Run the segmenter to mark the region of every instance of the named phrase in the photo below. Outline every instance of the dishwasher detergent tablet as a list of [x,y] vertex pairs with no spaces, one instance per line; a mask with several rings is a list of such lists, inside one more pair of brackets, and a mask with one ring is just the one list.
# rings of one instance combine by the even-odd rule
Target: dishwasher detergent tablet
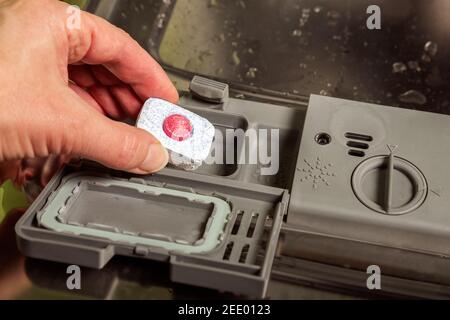
[[181,107],[161,99],[151,98],[145,102],[137,121],[137,127],[147,131],[157,138],[168,151],[169,155],[169,162],[175,166],[187,170],[194,170],[201,166],[203,162],[209,155],[215,133],[214,126],[207,120]]

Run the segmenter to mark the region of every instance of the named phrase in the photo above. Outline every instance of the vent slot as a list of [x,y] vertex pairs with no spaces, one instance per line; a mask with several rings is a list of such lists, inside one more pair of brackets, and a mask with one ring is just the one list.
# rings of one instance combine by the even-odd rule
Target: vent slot
[[347,139],[362,141],[369,142],[373,141],[373,137],[368,135],[361,134],[349,132],[345,133],[345,135]]
[[244,212],[242,211],[238,211],[237,214],[235,222],[231,233],[232,235],[236,235],[239,231],[243,216]]
[[252,238],[253,237],[257,222],[258,221],[259,215],[258,213],[253,213],[252,216],[250,224],[247,232],[247,236],[248,238]]
[[352,149],[351,150],[350,149],[348,153],[350,156],[359,157],[364,157],[365,155],[366,154],[362,151],[360,150],[356,150]]
[[233,249],[234,243],[234,241],[233,243],[232,241],[227,244],[223,257],[223,260],[229,260]]
[[366,143],[359,142],[353,141],[348,141],[347,144],[347,146],[353,148],[366,150],[369,149],[369,145]]
[[247,259],[248,254],[250,247],[249,243],[248,245],[247,243],[242,249],[241,254],[239,259],[239,263],[245,263]]

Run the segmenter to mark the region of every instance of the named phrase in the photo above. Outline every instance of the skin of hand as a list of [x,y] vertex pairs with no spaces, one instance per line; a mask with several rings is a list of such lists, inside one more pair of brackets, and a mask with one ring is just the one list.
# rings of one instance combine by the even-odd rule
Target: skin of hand
[[174,103],[178,102],[178,93],[163,70],[151,56],[144,50],[125,32],[100,18],[85,12],[80,13],[79,28],[69,24],[73,10],[65,3],[55,0],[0,0],[0,162],[5,163],[10,173],[0,173],[0,178],[10,178],[18,173],[11,168],[25,158],[43,158],[53,155],[72,156],[90,159],[112,168],[139,174],[153,173],[163,168],[168,162],[167,152],[155,138],[146,132],[118,121],[127,118],[136,118],[144,101],[150,97],[158,97]]

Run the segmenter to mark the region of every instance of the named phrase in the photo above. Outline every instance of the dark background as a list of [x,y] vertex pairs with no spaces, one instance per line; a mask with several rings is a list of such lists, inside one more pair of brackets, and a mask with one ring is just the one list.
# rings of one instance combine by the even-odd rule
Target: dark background
[[[450,0],[267,0],[175,0],[155,1],[135,0],[131,1],[121,1],[109,20],[126,30],[163,63],[176,69],[217,78],[238,85],[243,84],[289,94],[293,96],[308,96],[312,93],[407,108],[450,114],[450,77],[449,72]],[[381,30],[367,30],[367,7],[373,4],[380,5],[382,18]]]

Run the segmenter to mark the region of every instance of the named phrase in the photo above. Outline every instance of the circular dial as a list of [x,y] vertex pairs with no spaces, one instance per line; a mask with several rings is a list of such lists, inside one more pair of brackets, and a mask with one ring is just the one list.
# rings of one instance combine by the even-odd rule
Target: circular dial
[[355,170],[352,177],[352,186],[355,194],[360,201],[367,207],[382,214],[397,215],[405,214],[413,211],[420,207],[425,200],[427,193],[427,184],[425,178],[418,168],[408,161],[391,154],[386,156],[377,156],[366,160],[359,165]]

